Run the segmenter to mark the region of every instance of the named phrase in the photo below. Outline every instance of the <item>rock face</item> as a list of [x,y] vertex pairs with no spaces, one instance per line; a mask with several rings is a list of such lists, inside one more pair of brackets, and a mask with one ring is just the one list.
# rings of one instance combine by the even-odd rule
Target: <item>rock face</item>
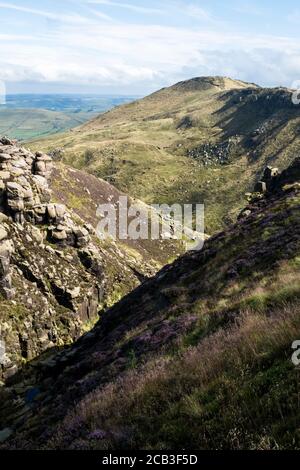
[[22,364],[32,361],[39,355],[72,342],[92,327],[99,317],[98,312],[107,309],[149,277],[155,274],[168,259],[179,252],[173,241],[166,244],[141,242],[124,244],[111,240],[100,241],[96,236],[95,228],[98,222],[96,215],[97,205],[118,200],[121,193],[107,183],[80,171],[76,171],[58,163],[53,163],[51,157],[40,152],[32,153],[6,138],[0,138],[0,344],[6,352],[0,355],[0,381],[12,380]]
[[4,138],[0,140],[0,164],[1,212],[10,217],[15,222],[22,223],[25,221],[35,225],[48,224],[48,234],[49,238],[56,243],[61,243],[81,247],[86,245],[89,241],[89,232],[84,228],[80,228],[73,222],[64,205],[50,203],[51,197],[51,192],[49,188],[49,182],[53,166],[51,157],[38,151],[35,155],[25,149],[16,147],[9,139]]
[[238,147],[240,140],[241,140],[239,136],[234,136],[225,141],[218,144],[207,143],[195,148],[188,150],[187,155],[188,156],[195,159],[205,166],[218,165],[225,165],[229,163],[231,159],[232,155],[238,151]]
[[14,297],[14,289],[12,288],[11,271],[10,262],[12,253],[14,252],[14,245],[12,241],[7,239],[8,234],[4,227],[0,225],[0,270],[0,292],[6,299],[10,299]]
[[[92,240],[94,230],[77,217],[75,222],[73,216],[63,204],[51,203],[50,183],[52,168],[52,158],[40,152],[33,154],[24,148],[20,148],[12,141],[3,137],[0,141],[0,339],[6,353],[0,358],[0,381],[5,380],[14,374],[21,363],[32,359],[45,350],[76,339],[82,332],[84,325],[97,319],[104,287],[104,279],[101,258]],[[84,265],[82,250],[90,256],[90,266]]]
[[255,207],[260,199],[263,205],[274,193],[282,192],[285,187],[292,186],[299,186],[300,174],[300,157],[297,157],[287,169],[281,172],[276,168],[268,166],[265,169],[261,180],[256,183],[254,187],[254,193],[247,193],[246,195],[250,204],[242,210],[238,217],[239,220],[249,217],[253,211],[253,202]]
[[265,168],[264,173],[261,180],[255,185],[254,192],[262,193],[273,192],[277,190],[281,190],[285,185],[291,185],[298,182],[300,177],[300,157],[297,157],[288,168],[280,173],[279,169],[268,166]]

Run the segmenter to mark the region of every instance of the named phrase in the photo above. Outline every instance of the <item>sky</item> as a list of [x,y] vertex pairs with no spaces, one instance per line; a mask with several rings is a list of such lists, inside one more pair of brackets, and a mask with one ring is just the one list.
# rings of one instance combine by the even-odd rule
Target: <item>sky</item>
[[84,93],[143,95],[176,82],[198,76],[220,75],[257,83],[263,86],[291,86],[300,79],[300,0],[287,0],[283,2],[267,0],[163,0],[22,0],[0,1],[0,87],[5,85],[8,93]]

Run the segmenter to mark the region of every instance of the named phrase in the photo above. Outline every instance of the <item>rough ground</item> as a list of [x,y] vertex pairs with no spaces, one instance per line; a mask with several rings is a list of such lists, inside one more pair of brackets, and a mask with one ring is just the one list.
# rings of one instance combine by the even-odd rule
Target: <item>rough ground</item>
[[95,231],[98,220],[96,216],[97,205],[104,202],[117,202],[120,193],[107,183],[80,171],[71,170],[62,165],[54,166],[51,157],[39,152],[34,154],[4,137],[0,142],[0,339],[5,345],[6,355],[0,359],[0,380],[6,380],[17,372],[18,368],[45,351],[54,350],[79,338],[82,333],[90,329],[99,318],[99,314],[156,272],[165,264],[183,251],[181,245],[172,240],[150,244],[121,242],[110,240],[99,240]]
[[206,242],[203,250],[186,254],[144,283],[104,314],[92,331],[84,336],[75,344],[50,359],[33,361],[1,391],[1,422],[7,437],[5,448],[95,449],[136,448],[159,449],[229,449],[299,449],[299,373],[291,361],[291,344],[299,337],[300,261],[300,162],[298,157],[283,173],[267,170],[262,180],[264,193],[250,194],[248,207],[240,214],[239,221]]

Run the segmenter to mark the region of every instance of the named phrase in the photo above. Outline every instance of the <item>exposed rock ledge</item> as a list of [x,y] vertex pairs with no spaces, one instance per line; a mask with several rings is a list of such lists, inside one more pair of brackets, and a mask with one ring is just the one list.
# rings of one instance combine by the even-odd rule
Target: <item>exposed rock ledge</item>
[[101,258],[93,241],[94,229],[76,217],[76,223],[73,216],[64,205],[51,203],[51,193],[49,185],[52,169],[52,158],[38,151],[35,155],[23,148],[19,148],[16,143],[4,137],[0,141],[0,337],[2,348],[0,359],[0,381],[11,377],[23,361],[30,360],[43,351],[76,339],[82,332],[83,326],[98,319],[98,311],[104,287],[104,281]]

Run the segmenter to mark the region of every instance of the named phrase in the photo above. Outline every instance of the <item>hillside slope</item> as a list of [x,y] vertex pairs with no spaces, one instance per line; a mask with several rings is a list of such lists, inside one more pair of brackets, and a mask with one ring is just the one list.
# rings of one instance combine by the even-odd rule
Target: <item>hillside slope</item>
[[250,190],[266,165],[286,167],[300,150],[299,128],[300,122],[300,108],[292,103],[291,92],[285,89],[264,89],[255,85],[220,77],[202,77],[186,81],[161,90],[145,98],[109,111],[81,127],[60,135],[31,144],[32,148],[40,147],[48,151],[58,148],[64,149],[63,160],[72,166],[86,169],[90,172],[107,180],[123,191],[148,203],[199,203],[204,202],[206,206],[206,231],[211,234],[233,221],[244,203],[244,193]]
[[0,356],[0,382],[15,374],[20,366],[45,351],[58,348],[79,338],[83,332],[89,330],[98,319],[100,311],[108,308],[150,276],[154,275],[170,259],[176,258],[183,250],[182,246],[173,240],[152,242],[100,240],[96,235],[97,218],[96,210],[99,203],[117,203],[120,193],[109,184],[83,172],[70,169],[62,165],[54,166],[50,156],[40,153],[33,154],[24,148],[20,148],[6,137],[0,140],[0,339],[5,345],[5,357]]
[[298,371],[291,361],[292,343],[299,338],[300,274],[300,161],[298,157],[284,172],[269,179],[265,196],[254,193],[248,206],[241,214],[238,222],[207,241],[203,250],[186,254],[144,283],[104,314],[94,329],[75,344],[52,358],[38,360],[30,364],[1,391],[0,419],[8,437],[5,448],[96,449],[134,448],[153,449],[299,449],[299,386]]

